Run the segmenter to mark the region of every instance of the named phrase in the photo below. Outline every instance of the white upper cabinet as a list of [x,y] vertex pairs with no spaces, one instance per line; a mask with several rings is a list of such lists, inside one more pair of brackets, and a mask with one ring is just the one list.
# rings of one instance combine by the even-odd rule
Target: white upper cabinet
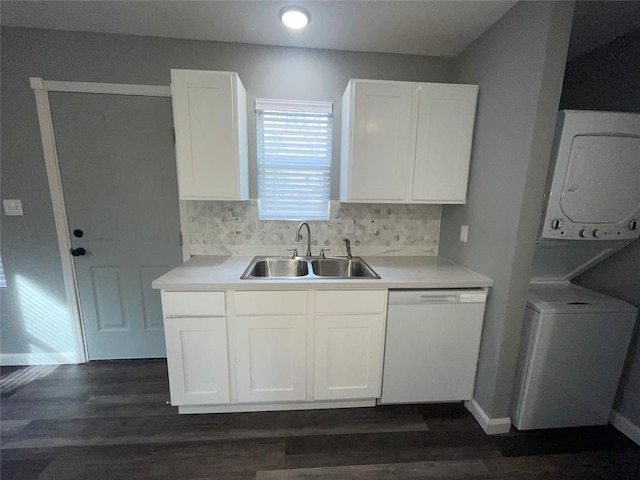
[[340,197],[341,201],[383,202],[405,202],[407,194],[407,179],[411,172],[415,138],[415,124],[416,98],[413,84],[401,82],[355,81],[351,80],[343,96],[342,117],[341,187]]
[[172,81],[171,85],[176,143],[176,154],[179,195],[182,200],[248,200],[247,114],[246,92],[237,74],[232,72],[197,71],[191,70],[171,70]]
[[344,202],[379,203],[465,203],[472,138],[478,89],[476,85],[462,85],[366,80],[351,80],[343,96],[342,109],[342,131],[340,200]]
[[477,85],[432,84],[426,83],[419,86],[419,97],[414,171],[412,177],[411,201],[423,203],[466,203],[468,176],[478,91]]

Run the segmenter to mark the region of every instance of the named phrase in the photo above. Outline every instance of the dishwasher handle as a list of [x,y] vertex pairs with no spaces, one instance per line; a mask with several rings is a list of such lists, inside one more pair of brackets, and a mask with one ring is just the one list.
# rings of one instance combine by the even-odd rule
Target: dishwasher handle
[[440,304],[475,303],[484,303],[486,300],[487,290],[481,289],[442,290],[389,290],[388,305],[417,305]]
[[458,295],[454,294],[439,294],[434,295],[420,295],[419,300],[419,304],[424,304],[445,303],[458,303],[459,301]]

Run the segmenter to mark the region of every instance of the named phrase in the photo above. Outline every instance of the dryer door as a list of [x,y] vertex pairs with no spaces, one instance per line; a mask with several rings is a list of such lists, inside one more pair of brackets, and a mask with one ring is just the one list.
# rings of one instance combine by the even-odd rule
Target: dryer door
[[561,196],[560,205],[563,212],[573,223],[598,224],[614,224],[624,220],[640,207],[640,138],[628,136],[579,135],[573,138],[569,163]]

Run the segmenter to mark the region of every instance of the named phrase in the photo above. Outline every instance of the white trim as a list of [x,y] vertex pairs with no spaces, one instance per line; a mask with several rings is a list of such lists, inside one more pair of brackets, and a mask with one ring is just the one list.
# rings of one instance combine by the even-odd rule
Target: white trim
[[[30,84],[35,96],[44,157],[53,209],[67,302],[71,317],[76,349],[75,358],[72,362],[65,352],[59,357],[48,355],[47,358],[53,358],[52,363],[83,363],[88,361],[88,353],[84,333],[74,266],[69,252],[71,243],[61,180],[50,104],[48,95],[49,91],[63,92],[163,97],[171,97],[171,90],[169,86],[138,85],[99,83],[48,81],[38,77],[30,77]],[[191,257],[190,238],[186,202],[179,200],[179,219],[183,242],[182,249],[183,261],[187,260]],[[28,356],[33,354],[18,354]]]
[[246,412],[267,411],[299,410],[322,409],[347,408],[375,407],[376,403],[374,398],[370,400],[356,400],[336,401],[322,402],[318,401],[314,402],[269,403],[218,405],[190,405],[178,406],[178,414],[219,413]]
[[627,418],[616,411],[612,409],[609,421],[609,423],[617,429],[631,440],[640,446],[640,427],[632,422]]
[[288,111],[291,112],[316,113],[324,113],[333,114],[333,106],[332,102],[318,101],[305,101],[291,100],[269,99],[262,99],[256,98],[254,104],[256,110]]
[[75,363],[84,363],[88,359],[77,292],[77,288],[74,265],[70,255],[71,244],[62,186],[59,170],[56,145],[48,93],[44,88],[44,82],[38,78],[30,78],[31,85],[34,90],[45,163],[50,191],[63,274],[67,303],[71,317],[74,337],[76,348]]
[[78,363],[76,359],[76,352],[55,352],[53,353],[26,353],[4,354],[0,354],[0,365],[7,366],[45,365],[62,364],[74,364]]
[[171,97],[171,90],[169,86],[121,84],[78,82],[56,81],[47,81],[37,78],[31,77],[31,85],[33,89],[42,89],[51,92],[86,93],[101,94],[124,95],[141,96],[164,97]]
[[490,418],[486,413],[474,399],[464,402],[464,404],[467,409],[474,417],[486,434],[490,435],[508,433],[511,427],[511,421],[510,417],[494,418]]

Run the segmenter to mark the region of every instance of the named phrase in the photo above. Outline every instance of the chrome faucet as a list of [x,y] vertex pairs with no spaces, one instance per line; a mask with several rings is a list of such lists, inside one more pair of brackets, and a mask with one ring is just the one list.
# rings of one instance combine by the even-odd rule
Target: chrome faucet
[[298,241],[302,240],[301,230],[303,226],[306,226],[307,232],[307,249],[306,254],[307,258],[312,256],[310,248],[311,243],[311,239],[310,228],[307,222],[301,222],[298,227],[296,234],[295,240]]
[[353,257],[351,252],[351,248],[350,241],[348,238],[344,238],[343,240],[345,243],[346,250],[348,259],[352,259]]

